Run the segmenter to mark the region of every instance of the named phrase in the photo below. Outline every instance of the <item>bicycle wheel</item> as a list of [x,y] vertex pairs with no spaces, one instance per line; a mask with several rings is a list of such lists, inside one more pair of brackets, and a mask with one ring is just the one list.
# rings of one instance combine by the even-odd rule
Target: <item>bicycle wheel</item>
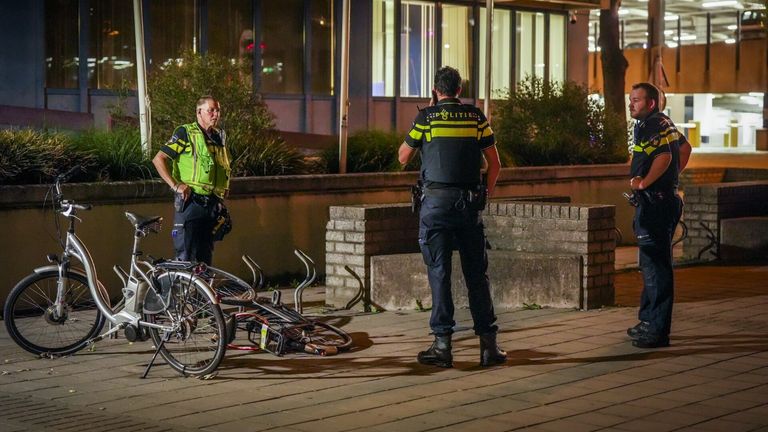
[[91,293],[86,276],[70,271],[66,274],[66,290],[63,297],[64,304],[60,308],[55,306],[59,280],[58,270],[52,269],[29,275],[18,283],[11,291],[4,306],[4,317],[5,325],[11,338],[22,348],[34,354],[68,355],[85,347],[88,340],[97,336],[104,324],[105,318],[98,309]]
[[158,281],[162,286],[161,290],[170,289],[168,308],[158,313],[145,315],[148,322],[168,327],[167,331],[149,327],[149,332],[156,347],[163,343],[160,354],[172,368],[185,375],[197,376],[210,374],[217,368],[223,357],[226,349],[226,325],[220,306],[213,303],[206,294],[207,287],[199,278],[195,278],[191,273],[178,271],[169,271],[158,276]]
[[351,336],[342,330],[334,326],[321,321],[311,320],[307,320],[306,324],[288,325],[283,328],[283,334],[288,340],[288,347],[295,350],[323,356],[330,355],[334,355],[350,348],[352,344],[352,340]]

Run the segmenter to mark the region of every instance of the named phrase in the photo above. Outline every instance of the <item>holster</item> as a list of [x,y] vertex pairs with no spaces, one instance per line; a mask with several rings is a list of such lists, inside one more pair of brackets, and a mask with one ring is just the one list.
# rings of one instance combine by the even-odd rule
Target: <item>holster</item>
[[419,179],[416,184],[411,186],[411,209],[413,214],[418,214],[421,206],[421,203],[424,197],[424,191],[423,182]]

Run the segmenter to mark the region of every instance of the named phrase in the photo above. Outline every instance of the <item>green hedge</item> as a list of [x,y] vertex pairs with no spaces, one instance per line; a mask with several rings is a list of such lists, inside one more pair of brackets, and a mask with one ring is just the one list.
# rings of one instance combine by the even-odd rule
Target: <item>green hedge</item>
[[[347,173],[400,171],[402,169],[398,159],[398,149],[403,140],[402,136],[392,132],[386,132],[377,130],[355,132],[349,136],[347,144]],[[320,155],[322,170],[329,173],[339,173],[339,150],[337,146],[322,151]],[[406,167],[407,170],[418,169],[418,157]]]
[[587,89],[573,82],[553,84],[545,83],[540,77],[528,77],[519,83],[515,91],[507,92],[503,100],[497,101],[492,121],[502,159],[505,166],[528,166],[615,163],[625,162],[628,158],[625,120],[606,111],[601,103],[590,97]]

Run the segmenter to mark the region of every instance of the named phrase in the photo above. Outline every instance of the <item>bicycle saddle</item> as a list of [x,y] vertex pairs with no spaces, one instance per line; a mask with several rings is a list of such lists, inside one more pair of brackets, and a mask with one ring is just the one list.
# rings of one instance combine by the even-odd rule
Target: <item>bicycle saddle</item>
[[142,229],[148,226],[161,221],[164,219],[160,216],[156,216],[146,217],[130,212],[125,212],[125,215],[130,222],[138,229]]

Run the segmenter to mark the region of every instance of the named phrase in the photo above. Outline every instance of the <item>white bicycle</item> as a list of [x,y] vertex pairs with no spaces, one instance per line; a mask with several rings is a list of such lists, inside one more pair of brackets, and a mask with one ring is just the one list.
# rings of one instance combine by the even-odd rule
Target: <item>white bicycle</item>
[[[123,281],[122,300],[113,307],[107,291],[98,278],[91,254],[75,232],[78,210],[89,210],[91,206],[63,199],[61,185],[80,168],[76,167],[57,177],[52,189],[54,210],[69,220],[66,238],[62,240],[58,216],[56,225],[63,251],[61,255],[49,254],[47,258],[51,265],[35,268],[33,273],[21,280],[11,291],[4,306],[4,319],[9,335],[23,349],[41,356],[59,356],[72,354],[121,330],[129,341],[153,340],[156,350],[142,377],[146,376],[159,353],[171,367],[184,375],[206,375],[215,371],[224,356],[226,348],[226,324],[216,295],[205,280],[198,275],[195,264],[171,269],[157,267],[143,259],[139,246],[140,240],[150,233],[157,233],[161,227],[162,217],[144,217],[128,212],[126,216],[135,229],[130,269],[127,273],[117,265],[113,268]],[[107,319],[111,324],[107,332],[100,333]],[[73,258],[83,266],[73,266]]]

